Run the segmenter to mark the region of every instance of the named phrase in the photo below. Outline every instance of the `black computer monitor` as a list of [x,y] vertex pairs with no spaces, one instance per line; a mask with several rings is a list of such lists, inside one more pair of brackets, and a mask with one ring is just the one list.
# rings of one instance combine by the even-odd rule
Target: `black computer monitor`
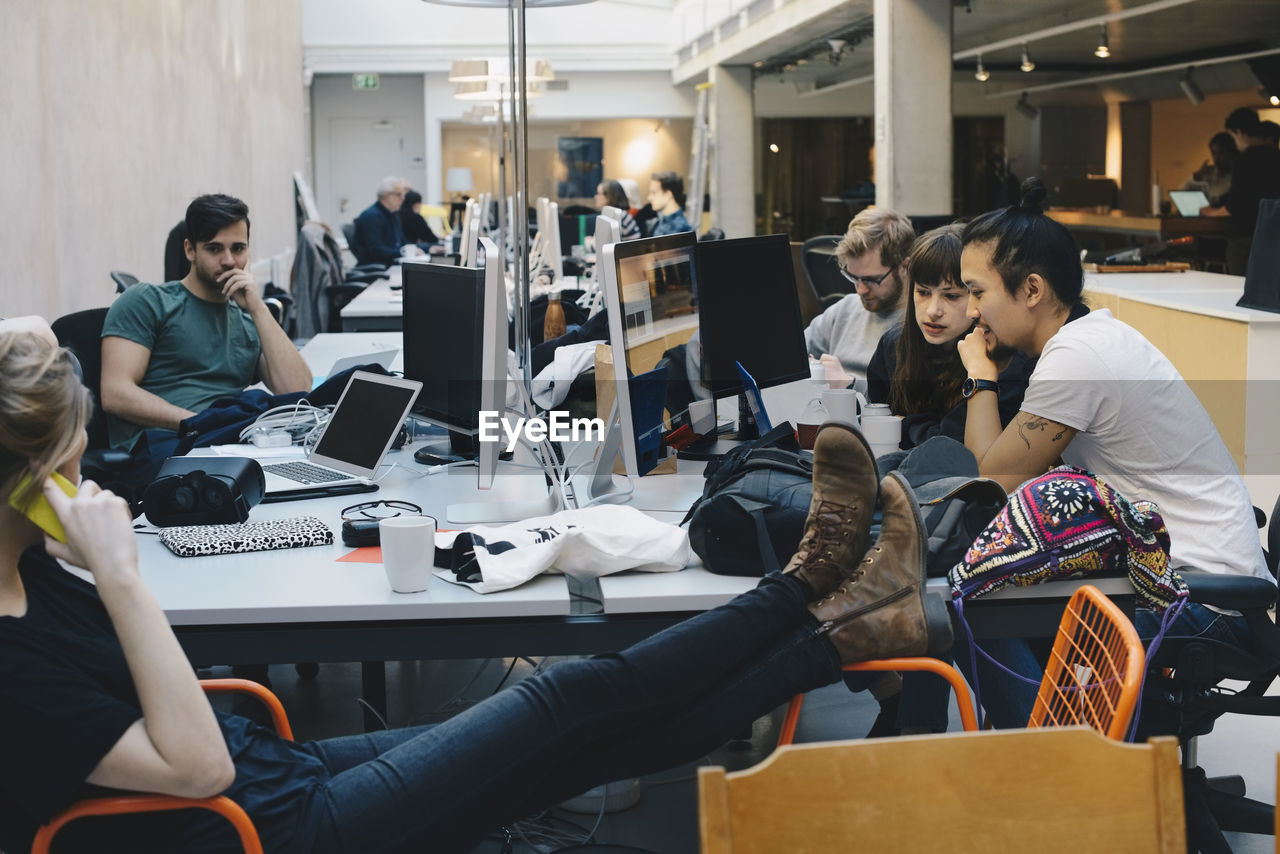
[[739,362],[763,389],[810,377],[810,372],[788,235],[779,234],[697,243],[693,252],[697,271],[699,328],[702,352],[702,381],[715,398],[731,397],[744,391],[737,366]]
[[561,255],[565,257],[572,255],[572,247],[585,245],[587,236],[594,235],[597,214],[591,214],[560,214],[559,219],[559,227],[560,249]]
[[[481,411],[504,412],[506,391],[506,318],[505,295],[500,267],[495,264],[487,268],[445,266],[407,258],[403,264],[404,375],[424,385],[412,411],[415,417],[449,430],[449,447],[423,449],[442,462],[450,458],[467,459],[480,456],[480,483],[483,489],[492,482],[497,453],[490,444],[477,442]],[[479,238],[489,257],[496,257],[496,251],[487,238]]]

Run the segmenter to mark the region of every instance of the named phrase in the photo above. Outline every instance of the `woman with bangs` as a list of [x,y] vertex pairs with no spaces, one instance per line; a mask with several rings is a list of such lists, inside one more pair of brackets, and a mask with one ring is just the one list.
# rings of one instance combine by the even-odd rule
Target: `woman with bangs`
[[[965,400],[962,390],[967,373],[958,351],[958,342],[973,329],[973,320],[967,316],[968,291],[962,281],[960,271],[963,224],[955,223],[926,232],[914,241],[907,262],[911,293],[902,324],[882,337],[868,367],[868,401],[888,404],[892,413],[903,417],[901,448],[907,451],[934,436],[946,436],[963,443],[965,432]],[[1007,424],[1017,413],[1035,361],[1009,347],[992,352],[999,371],[999,411],[1002,424]]]

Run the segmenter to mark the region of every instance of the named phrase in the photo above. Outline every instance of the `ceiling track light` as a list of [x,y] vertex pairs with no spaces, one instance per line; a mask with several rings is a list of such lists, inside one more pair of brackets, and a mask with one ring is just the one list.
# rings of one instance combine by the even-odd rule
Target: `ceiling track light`
[[1025,43],[1022,45],[1020,70],[1028,73],[1034,71],[1036,64],[1030,59],[1027,45]]
[[1029,120],[1033,120],[1037,118],[1039,114],[1039,109],[1029,103],[1027,93],[1023,92],[1021,96],[1015,105],[1015,109],[1021,114]]
[[1185,73],[1178,83],[1180,87],[1187,98],[1193,105],[1198,105],[1204,101],[1204,94],[1193,78],[1193,73],[1194,67],[1188,67]]
[[985,69],[981,54],[979,54],[977,61],[977,69],[974,76],[977,81],[982,82],[988,81],[990,77],[990,72]]
[[1266,86],[1263,86],[1258,88],[1258,94],[1265,100],[1269,102],[1272,107],[1280,106],[1280,97],[1275,93],[1270,92]]
[[1101,24],[1099,40],[1097,45],[1094,51],[1094,55],[1099,58],[1109,58],[1111,54],[1108,37],[1106,23]]

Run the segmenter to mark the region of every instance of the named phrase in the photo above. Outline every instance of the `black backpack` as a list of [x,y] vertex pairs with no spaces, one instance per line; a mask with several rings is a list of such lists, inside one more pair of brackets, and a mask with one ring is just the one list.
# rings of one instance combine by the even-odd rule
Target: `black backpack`
[[689,522],[690,544],[710,572],[723,575],[758,576],[781,569],[795,551],[802,536],[812,496],[813,453],[800,449],[791,425],[785,422],[752,442],[745,443],[707,466],[703,494],[691,507],[681,523]]

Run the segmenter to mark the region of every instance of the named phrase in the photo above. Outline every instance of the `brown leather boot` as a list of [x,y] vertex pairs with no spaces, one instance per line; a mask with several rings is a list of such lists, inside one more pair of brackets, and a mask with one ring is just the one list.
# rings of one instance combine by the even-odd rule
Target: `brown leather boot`
[[879,488],[877,471],[872,451],[863,436],[851,426],[837,422],[827,422],[818,431],[814,449],[813,493],[804,535],[795,554],[784,569],[806,583],[817,597],[825,596],[842,584],[857,567],[859,561],[870,545],[870,527]]
[[925,532],[915,497],[904,477],[894,471],[881,482],[882,529],[879,537],[849,579],[828,596],[808,606],[845,664],[901,656],[938,655],[950,649],[953,639],[950,619],[941,595],[925,592]]

